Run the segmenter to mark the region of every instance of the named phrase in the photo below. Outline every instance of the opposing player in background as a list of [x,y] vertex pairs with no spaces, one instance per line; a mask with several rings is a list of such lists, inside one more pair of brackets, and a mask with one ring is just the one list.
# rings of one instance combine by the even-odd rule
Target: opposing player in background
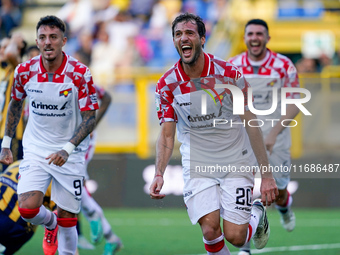
[[[0,254],[11,255],[18,251],[23,245],[31,239],[36,230],[37,226],[23,220],[20,216],[18,205],[17,187],[19,175],[19,167],[20,161],[16,161],[8,167],[4,173],[0,174],[0,224],[1,228],[0,235],[0,243],[4,246],[5,250],[2,253],[0,250]],[[51,186],[50,184],[43,198],[43,205],[52,211],[56,209],[56,205],[51,199]]]
[[[59,228],[58,251],[60,255],[76,254],[77,245],[76,216],[80,210],[83,182],[86,170],[85,161],[85,154],[88,148],[89,136],[95,126],[95,111],[98,107],[96,93],[89,69],[74,58],[64,53],[61,48],[66,44],[67,39],[64,35],[65,31],[65,24],[58,18],[54,16],[47,16],[40,19],[36,27],[37,37],[36,42],[41,55],[17,66],[15,70],[12,98],[9,105],[6,124],[5,135],[1,145],[0,162],[7,165],[14,161],[10,148],[10,144],[21,115],[24,99],[28,97],[29,109],[29,116],[23,139],[24,159],[20,164],[19,172],[21,177],[18,184],[19,204],[19,212],[24,220],[35,225],[43,225],[49,230],[45,236],[47,243],[56,237]],[[57,216],[43,206],[43,197],[52,179],[52,199],[57,205]],[[44,249],[45,255],[48,247]]]
[[[109,223],[105,217],[102,209],[98,203],[94,199],[87,190],[84,184],[85,191],[82,195],[81,209],[83,214],[89,222],[90,224],[91,233],[90,234],[92,243],[97,244],[101,241],[102,237],[105,237],[106,242],[103,255],[112,255],[122,248],[122,243],[119,237],[113,232],[111,227]],[[96,126],[98,125],[104,115],[107,111],[111,103],[112,99],[109,93],[105,90],[99,86],[95,85],[95,87],[99,104],[99,108],[96,114]],[[86,169],[88,169],[88,163],[92,160],[94,153],[95,148],[96,136],[97,131],[95,129],[90,136],[90,140],[89,147],[85,156]],[[77,227],[78,231],[78,248],[92,248],[85,242],[87,241],[81,232],[80,223]],[[90,64],[88,59],[86,55],[81,51],[77,51],[74,55],[78,60],[86,65]],[[88,172],[86,170],[85,183],[89,178]]]
[[[180,149],[182,157],[184,184],[184,199],[190,219],[193,224],[199,223],[201,227],[205,248],[208,254],[229,255],[230,251],[224,242],[224,238],[233,245],[241,247],[253,236],[256,248],[263,248],[267,243],[270,231],[265,209],[260,200],[256,200],[252,203],[251,189],[254,183],[253,173],[249,171],[239,171],[244,167],[251,167],[255,165],[269,166],[260,128],[247,125],[224,125],[219,121],[228,120],[240,123],[257,118],[247,108],[247,92],[249,85],[235,66],[203,51],[205,40],[205,25],[200,17],[187,13],[178,15],[172,24],[173,42],[180,56],[180,60],[160,78],[156,87],[156,102],[157,112],[161,125],[161,131],[156,146],[156,166],[154,179],[150,187],[150,196],[154,199],[161,199],[166,196],[160,193],[164,182],[163,178],[164,172],[172,154],[176,127],[178,139],[182,144]],[[271,173],[261,168],[262,179],[261,190],[263,203],[268,206],[275,200],[277,193],[277,187]],[[245,111],[243,115],[233,115],[232,109],[233,101],[229,90],[218,86],[228,84],[235,90],[239,91],[246,99],[242,107]],[[215,172],[197,171],[197,169],[208,168],[217,165],[223,167],[232,166],[236,172]],[[202,98],[208,94],[213,96],[206,97],[206,113],[202,111]],[[220,217],[223,217],[223,228],[220,224]]]
[[[20,33],[17,32],[12,34],[11,38],[2,38],[0,45],[0,111],[0,140],[2,140],[4,136],[6,119],[7,111],[9,103],[11,99],[11,91],[13,84],[14,70],[17,65],[22,62],[22,58],[25,52],[25,49],[27,44]],[[11,144],[13,159],[15,161],[23,158],[22,138],[24,130],[24,125],[22,117],[21,117],[14,135]],[[0,172],[5,170],[7,167],[7,165],[0,165]]]
[[[286,114],[281,116],[281,88],[288,87],[299,87],[298,75],[296,69],[290,59],[285,56],[271,51],[266,46],[270,39],[268,27],[266,22],[260,19],[251,19],[246,25],[244,39],[248,51],[230,59],[229,62],[236,65],[253,88],[254,104],[255,109],[262,110],[270,109],[273,103],[273,90],[277,88],[278,94],[278,106],[272,114],[268,115],[258,115],[257,117],[263,120],[264,125],[261,127],[268,155],[270,165],[275,166],[289,166],[291,161],[290,156],[291,138],[289,128],[284,128],[290,123],[285,120],[285,127],[280,122],[287,119],[293,119],[299,112],[298,107],[294,104],[287,105]],[[287,186],[290,180],[290,175],[289,171],[276,172],[276,170],[273,174],[277,184],[279,192],[275,206],[278,210],[281,216],[281,225],[288,231],[292,231],[295,226],[295,216],[291,208],[293,199],[287,190]],[[241,254],[250,254],[250,243],[242,248]],[[287,98],[300,98],[300,93],[287,93]],[[276,119],[276,122],[273,126],[272,122],[265,121],[265,119]]]

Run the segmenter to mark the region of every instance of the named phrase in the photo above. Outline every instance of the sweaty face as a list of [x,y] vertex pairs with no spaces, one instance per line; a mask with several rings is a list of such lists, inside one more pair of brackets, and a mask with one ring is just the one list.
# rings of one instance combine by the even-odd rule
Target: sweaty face
[[173,41],[176,48],[180,56],[182,61],[184,64],[193,65],[199,57],[202,52],[202,46],[205,42],[205,37],[200,38],[197,27],[195,21],[184,21],[177,24],[174,29],[174,36]]
[[48,61],[54,61],[57,57],[61,57],[62,55],[62,47],[65,45],[66,41],[66,37],[64,37],[62,32],[59,28],[43,25],[38,29],[36,42],[39,49],[43,58]]
[[268,42],[270,38],[267,31],[265,27],[261,25],[260,25],[251,24],[246,27],[245,31],[244,40],[246,45],[248,49],[248,55],[252,60],[257,61],[261,60],[265,57],[266,53],[266,45]]

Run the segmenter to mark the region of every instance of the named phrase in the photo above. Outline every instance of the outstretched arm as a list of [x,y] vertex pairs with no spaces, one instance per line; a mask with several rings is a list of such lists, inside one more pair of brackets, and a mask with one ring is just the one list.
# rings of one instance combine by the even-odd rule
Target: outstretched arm
[[174,145],[174,141],[176,126],[176,122],[166,122],[162,124],[162,128],[156,144],[156,166],[154,179],[149,189],[150,193],[150,197],[153,199],[161,199],[165,197],[165,195],[160,193],[161,190],[164,183],[163,176],[167,165],[172,155]]
[[11,140],[14,135],[15,131],[20,119],[22,112],[23,105],[23,101],[19,101],[12,99],[9,104],[8,109],[6,121],[5,131],[3,141],[1,146],[0,159],[0,163],[2,163],[8,165],[12,163],[13,163],[13,158],[12,153],[10,149]]
[[63,149],[55,153],[53,153],[45,159],[49,159],[48,165],[52,163],[58,166],[62,166],[67,160],[69,156],[75,147],[76,147],[92,132],[95,126],[95,110],[90,110],[88,111],[82,111],[81,114],[82,117],[82,121],[74,133],[74,134],[70,140],[63,148]]

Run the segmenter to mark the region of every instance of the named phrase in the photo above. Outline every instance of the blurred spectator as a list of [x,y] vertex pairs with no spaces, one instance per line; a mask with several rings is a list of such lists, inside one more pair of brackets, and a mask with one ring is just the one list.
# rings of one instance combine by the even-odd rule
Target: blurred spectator
[[93,45],[91,58],[91,62],[90,67],[93,78],[96,84],[100,84],[105,87],[114,83],[114,71],[122,56],[124,57],[124,48],[115,47],[110,41],[106,23],[102,23],[99,27],[97,34],[97,42]]
[[61,19],[67,24],[68,42],[64,49],[66,53],[72,55],[77,49],[79,45],[77,38],[81,33],[81,32],[85,30],[93,32],[94,27],[93,16],[93,12],[92,5],[90,0],[70,0],[57,12],[57,16]]
[[[16,32],[12,34],[11,38],[5,38],[1,40],[0,49],[0,59],[1,63],[0,72],[0,129],[0,143],[5,135],[5,126],[7,115],[7,111],[9,103],[11,99],[11,90],[13,86],[14,80],[14,72],[17,65],[22,62],[22,58],[25,52],[27,44],[23,37],[21,33]],[[24,129],[23,116],[21,116],[13,138],[11,144],[12,152],[14,160],[18,160],[23,158],[23,154],[22,139]],[[4,171],[8,166],[0,163],[0,171]]]
[[332,59],[332,64],[335,65],[340,65],[340,46],[339,46]]
[[22,14],[20,10],[16,4],[15,6],[15,1],[7,0],[1,0],[0,17],[0,37],[3,38],[1,37],[9,36],[12,29],[20,25],[21,23],[22,18]]
[[83,31],[78,38],[78,47],[77,51],[82,51],[84,55],[85,54],[88,56],[85,58],[89,59],[89,64],[91,61],[92,50],[93,44],[93,35],[91,32],[87,31]]
[[320,72],[322,71],[324,67],[331,65],[332,65],[332,59],[328,56],[326,54],[322,53],[318,60],[318,71]]
[[106,26],[106,31],[108,34],[108,39],[111,47],[113,47],[117,51],[113,58],[115,58],[116,65],[122,67],[128,67],[132,66],[135,48],[135,39],[138,34],[140,28],[136,22],[135,23],[130,14],[130,13],[124,11],[120,11],[115,18],[114,21],[108,22]]
[[317,72],[317,68],[316,61],[313,59],[301,57],[303,58],[299,59],[296,63],[296,66],[298,73],[313,73]]
[[40,55],[40,52],[37,46],[35,45],[31,45],[33,46],[29,46],[26,51],[26,55],[27,59],[28,60],[36,56]]
[[144,22],[146,22],[150,19],[152,11],[153,6],[156,2],[156,0],[130,0],[130,5],[129,10],[132,16]]
[[173,60],[178,58],[177,52],[173,46],[172,34],[171,29],[171,24],[173,17],[177,15],[181,10],[182,5],[180,1],[175,0],[173,1],[159,0],[153,7],[151,16],[150,21],[149,29],[147,34],[147,38],[149,43],[152,50],[152,60],[149,61],[148,66],[152,66],[156,67],[165,66],[169,63],[173,62]]

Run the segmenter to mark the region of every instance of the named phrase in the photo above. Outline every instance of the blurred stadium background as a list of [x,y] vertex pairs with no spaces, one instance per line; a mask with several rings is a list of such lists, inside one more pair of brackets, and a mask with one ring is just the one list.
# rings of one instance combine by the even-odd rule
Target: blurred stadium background
[[[91,189],[96,200],[108,210],[109,220],[118,235],[122,235],[126,248],[121,254],[197,254],[205,253],[197,226],[186,229],[190,224],[186,217],[181,194],[182,184],[179,152],[176,148],[166,175],[164,191],[168,196],[162,201],[152,201],[146,193],[153,176],[155,144],[159,131],[159,126],[154,107],[154,87],[161,74],[179,59],[172,43],[171,22],[177,13],[186,11],[198,14],[206,20],[208,40],[204,50],[226,59],[245,50],[243,39],[244,25],[250,18],[262,18],[268,22],[271,39],[268,46],[271,50],[287,55],[295,64],[299,73],[301,85],[310,91],[312,98],[305,106],[313,116],[297,116],[298,126],[292,128],[292,163],[302,167],[307,164],[339,164],[340,138],[340,0],[102,0],[1,0],[1,37],[16,31],[21,32],[30,45],[35,44],[35,25],[41,16],[53,14],[63,18],[68,24],[68,43],[64,50],[68,53],[82,52],[90,61],[90,67],[95,83],[105,88],[114,98],[107,114],[98,127],[98,137],[95,156],[90,165]],[[305,170],[293,174],[289,188],[294,194],[294,206],[297,210],[297,230],[289,234],[279,227],[277,213],[273,210],[274,229],[269,247],[304,246],[291,251],[282,250],[281,254],[340,254],[340,235],[339,226],[340,200],[338,195],[339,171],[312,173]],[[31,249],[23,248],[20,254],[29,254],[28,249],[40,253],[39,245],[32,241]],[[9,29],[5,25],[5,12],[15,21]],[[177,247],[189,236],[193,236],[189,246]],[[171,223],[175,224],[169,235],[163,234],[171,227]],[[284,239],[283,244],[275,237],[275,233]],[[279,249],[264,253],[279,254]],[[87,253],[81,250],[81,254],[100,254],[97,252]],[[141,243],[141,239],[150,242],[150,238],[152,244]],[[306,247],[315,243],[322,246]],[[181,226],[176,225],[178,216]],[[152,222],[153,216],[159,224]],[[130,239],[138,240],[131,243],[129,248]]]

